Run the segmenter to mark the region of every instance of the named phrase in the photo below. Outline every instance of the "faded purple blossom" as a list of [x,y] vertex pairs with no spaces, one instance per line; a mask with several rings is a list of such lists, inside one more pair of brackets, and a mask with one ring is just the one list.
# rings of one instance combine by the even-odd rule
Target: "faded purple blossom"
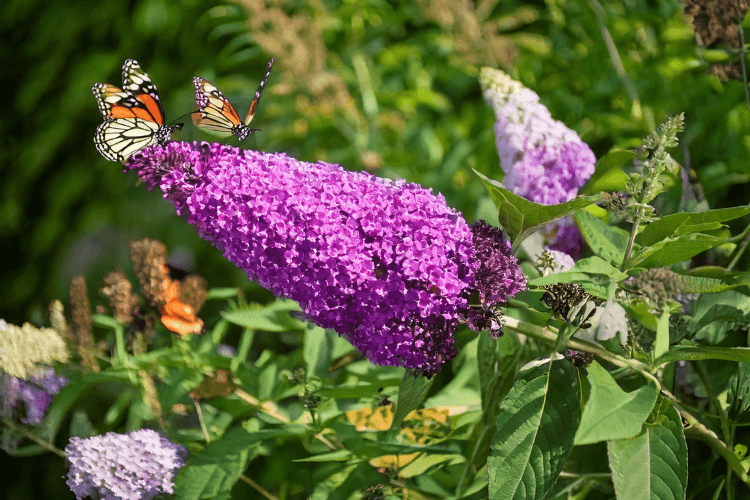
[[[495,127],[497,145],[502,167],[505,173],[504,184],[509,190],[531,201],[543,204],[558,204],[576,198],[579,189],[594,173],[596,158],[587,144],[583,142],[577,134],[563,123],[553,119],[548,109],[541,103],[538,95],[501,71],[489,68],[481,68],[480,79],[486,101],[493,107],[497,120]],[[561,244],[550,242],[551,247],[576,256],[580,253],[582,240],[566,233],[566,241]],[[555,222],[546,231],[555,231]],[[578,233],[577,227],[569,230]]]
[[149,188],[158,186],[180,214],[198,229],[200,236],[221,250],[225,257],[278,296],[295,299],[307,319],[324,328],[331,328],[346,338],[375,364],[408,367],[431,375],[456,354],[452,335],[465,312],[477,269],[471,230],[459,212],[448,207],[443,196],[415,184],[378,178],[368,173],[347,171],[336,164],[301,162],[282,153],[267,154],[218,144],[174,143],[145,149],[133,155],[124,167],[136,171]]
[[38,374],[27,379],[23,379],[4,374],[0,375],[0,406],[2,415],[18,418],[22,423],[30,425],[40,425],[53,398],[67,383],[67,378],[56,376],[53,368],[47,367],[37,370]]
[[546,225],[542,231],[547,239],[549,248],[565,253],[575,259],[579,256],[583,248],[584,243],[583,238],[572,216],[567,216]]
[[185,463],[187,452],[186,447],[171,442],[155,430],[143,429],[124,434],[118,434],[113,432],[88,438],[72,437],[65,449],[69,468],[67,483],[78,500],[89,497],[105,500],[150,500],[162,493],[173,493],[173,480],[178,471]]

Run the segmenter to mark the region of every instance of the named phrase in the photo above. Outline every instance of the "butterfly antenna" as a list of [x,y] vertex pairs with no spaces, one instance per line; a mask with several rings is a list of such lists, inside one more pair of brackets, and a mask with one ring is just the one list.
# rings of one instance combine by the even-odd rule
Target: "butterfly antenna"
[[192,115],[196,113],[200,112],[200,109],[187,113],[180,116],[174,120],[172,122],[170,125],[174,125],[177,121],[187,116]]

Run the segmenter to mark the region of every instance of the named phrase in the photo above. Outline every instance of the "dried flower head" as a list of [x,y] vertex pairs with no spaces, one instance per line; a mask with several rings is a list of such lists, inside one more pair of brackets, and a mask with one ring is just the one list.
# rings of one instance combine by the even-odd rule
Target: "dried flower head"
[[443,197],[415,184],[381,179],[362,172],[349,172],[337,165],[304,163],[282,154],[266,154],[222,145],[175,143],[145,149],[131,157],[125,168],[135,170],[150,188],[159,186],[178,211],[230,260],[265,287],[300,304],[307,319],[344,336],[376,364],[402,366],[432,373],[455,354],[452,334],[467,303],[475,266],[471,231],[459,213],[447,206]]
[[168,280],[167,259],[167,247],[161,242],[156,240],[145,239],[137,241],[134,241],[130,243],[131,257],[135,273],[140,285],[142,294],[147,301],[153,306],[159,308],[164,304],[163,300],[165,283],[164,282],[166,277]]
[[107,274],[103,279],[105,286],[100,290],[102,294],[106,296],[109,302],[115,318],[120,324],[129,325],[133,319],[133,312],[138,303],[138,298],[132,294],[132,285],[123,271],[114,271]]
[[97,349],[94,345],[94,341],[92,333],[92,324],[90,307],[85,278],[80,275],[73,278],[70,285],[70,304],[72,320],[72,337],[75,348],[81,358],[81,362],[82,366],[97,373],[100,369],[96,359]]
[[76,344],[80,347],[85,347],[93,345],[92,333],[92,325],[91,314],[85,278],[80,275],[75,277],[71,281],[69,295],[71,308],[72,322],[72,328]]
[[546,290],[541,300],[544,303],[549,307],[557,318],[562,319],[582,328],[588,328],[592,325],[587,322],[592,318],[596,311],[596,307],[604,302],[592,296],[578,283],[556,283],[542,287]]
[[676,301],[681,303],[684,311],[688,306],[690,302],[696,299],[697,295],[684,292],[684,287],[683,282],[686,278],[681,275],[672,271],[668,268],[650,268],[627,281],[635,290],[641,293],[640,298],[648,304],[655,310],[662,310],[667,307],[669,301]]
[[103,500],[151,500],[161,493],[173,493],[173,480],[178,471],[185,463],[187,452],[184,446],[171,442],[154,430],[144,429],[125,434],[109,433],[84,439],[73,436],[65,449],[69,468],[67,484],[79,500],[89,496]]
[[201,309],[206,300],[207,290],[207,282],[205,278],[199,275],[192,274],[185,277],[179,284],[179,295],[181,300],[192,308],[197,314]]
[[51,328],[37,328],[26,322],[22,327],[9,324],[0,319],[0,370],[11,376],[25,379],[36,374],[38,365],[52,365],[55,361],[67,362],[69,355],[68,349],[64,340],[56,330]]
[[595,357],[593,354],[567,349],[565,353],[565,357],[571,361],[573,365],[579,368],[586,368],[594,361]]

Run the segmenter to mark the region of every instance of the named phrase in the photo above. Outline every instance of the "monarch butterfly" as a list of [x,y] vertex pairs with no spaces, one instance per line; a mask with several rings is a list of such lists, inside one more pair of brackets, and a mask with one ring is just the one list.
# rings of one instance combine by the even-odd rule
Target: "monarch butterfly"
[[97,101],[98,106],[105,120],[97,129],[94,140],[97,149],[107,160],[123,162],[136,152],[154,144],[162,144],[168,141],[175,130],[182,128],[182,124],[164,125],[164,113],[156,87],[135,59],[127,59],[123,65],[123,90],[109,84],[96,83],[92,89]]
[[273,58],[267,63],[267,70],[261,81],[243,124],[234,109],[227,99],[214,85],[200,77],[194,77],[193,81],[196,89],[196,102],[199,109],[192,115],[193,122],[197,126],[213,132],[222,137],[227,137],[234,134],[242,141],[251,133],[260,129],[250,128],[249,125],[253,118],[263,89],[269,77],[274,60]]

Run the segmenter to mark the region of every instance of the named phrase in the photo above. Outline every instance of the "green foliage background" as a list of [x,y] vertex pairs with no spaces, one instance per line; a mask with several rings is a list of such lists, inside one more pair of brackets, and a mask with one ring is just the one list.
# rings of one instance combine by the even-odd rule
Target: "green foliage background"
[[[0,50],[6,91],[0,129],[0,277],[0,317],[14,324],[46,322],[46,303],[55,298],[65,299],[72,276],[85,274],[95,303],[101,277],[114,268],[130,269],[128,241],[146,236],[165,242],[176,265],[204,275],[211,286],[242,286],[251,300],[267,300],[271,296],[252,283],[178,217],[158,193],[135,186],[135,177],[97,155],[92,138],[100,119],[90,88],[96,82],[119,84],[123,59],[136,58],[159,87],[168,120],[194,109],[192,75],[202,75],[219,86],[242,113],[248,105],[270,56],[277,61],[255,119],[262,130],[243,145],[265,151],[282,151],[305,161],[323,160],[423,184],[440,192],[470,220],[489,214],[487,194],[471,168],[497,179],[501,174],[494,142],[493,112],[484,105],[476,76],[481,65],[500,67],[538,93],[555,117],[577,131],[599,157],[614,146],[633,147],[664,118],[684,110],[687,124],[675,159],[694,168],[712,208],[746,204],[750,179],[748,130],[750,117],[741,82],[722,83],[705,73],[706,67],[678,0],[518,0],[459,2],[449,1],[242,1],[235,4],[204,0],[141,0],[122,2],[7,0],[0,9]],[[38,476],[38,465],[18,460],[19,480],[11,498],[23,498]],[[177,140],[211,140],[188,123]],[[612,38],[625,73],[618,74],[603,33]],[[64,471],[42,465],[55,484]],[[286,456],[270,469],[281,475],[288,464]]]

